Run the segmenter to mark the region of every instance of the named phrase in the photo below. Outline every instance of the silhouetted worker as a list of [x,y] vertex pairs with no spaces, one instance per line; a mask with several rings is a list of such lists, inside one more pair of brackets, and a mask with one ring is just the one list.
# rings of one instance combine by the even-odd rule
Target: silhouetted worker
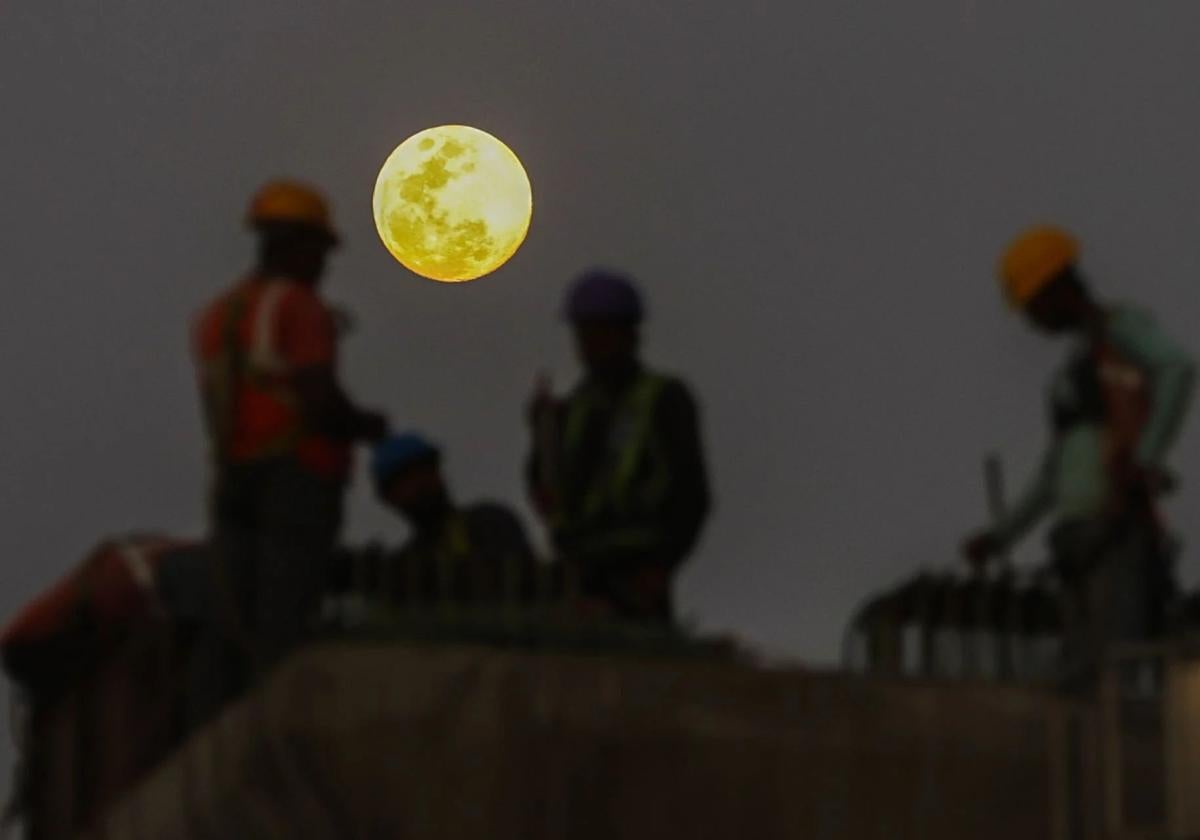
[[384,600],[398,605],[426,605],[438,602],[487,603],[514,602],[531,598],[535,591],[536,561],[524,528],[512,511],[497,503],[481,502],[460,507],[452,500],[441,471],[441,451],[419,434],[408,433],[387,438],[375,448],[372,469],[377,497],[407,520],[412,530],[411,538],[398,550],[385,556],[375,584]]
[[1038,329],[1053,336],[1070,335],[1077,343],[1049,389],[1052,442],[1028,491],[997,525],[968,539],[963,550],[977,565],[1019,539],[1046,513],[1053,512],[1057,520],[1049,538],[1053,558],[1064,583],[1067,669],[1073,676],[1092,676],[1106,647],[1116,641],[1144,639],[1159,632],[1163,608],[1172,586],[1171,558],[1153,499],[1170,486],[1163,460],[1177,434],[1189,403],[1194,367],[1191,358],[1142,311],[1128,306],[1106,306],[1093,297],[1077,267],[1078,245],[1071,235],[1055,227],[1031,228],[1012,243],[1001,263],[1000,276],[1009,300]]
[[548,522],[561,560],[577,573],[582,596],[626,619],[669,621],[673,619],[672,583],[675,574],[695,545],[711,504],[699,428],[698,407],[682,381],[646,370],[638,358],[643,308],[641,297],[630,280],[616,272],[596,268],[579,276],[567,295],[565,314],[573,326],[578,354],[586,372],[583,379],[564,401],[555,401],[543,383],[530,408],[535,440],[528,476],[533,501]]
[[[252,200],[247,221],[259,237],[258,264],[252,272],[204,309],[194,327],[195,354],[215,463],[211,509],[214,555],[219,571],[217,599],[224,611],[221,619],[226,641],[257,660],[255,667],[267,666],[303,637],[319,604],[326,563],[338,536],[353,441],[376,440],[387,434],[384,416],[353,406],[337,381],[336,319],[317,293],[329,253],[339,244],[326,202],[318,192],[302,184],[282,181],[266,184]],[[247,675],[232,678],[242,684]]]

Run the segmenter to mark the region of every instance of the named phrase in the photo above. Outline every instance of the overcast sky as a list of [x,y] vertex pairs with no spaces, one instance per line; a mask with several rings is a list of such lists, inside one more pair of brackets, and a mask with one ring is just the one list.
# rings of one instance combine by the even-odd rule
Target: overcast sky
[[[186,333],[191,313],[247,267],[253,241],[240,225],[245,201],[266,177],[301,176],[327,188],[349,245],[335,260],[326,295],[357,313],[360,327],[344,344],[344,375],[355,395],[447,444],[449,473],[462,500],[492,496],[521,506],[522,406],[537,368],[550,367],[561,389],[576,376],[566,332],[555,316],[563,287],[576,269],[601,261],[641,277],[650,302],[647,360],[690,380],[702,400],[717,506],[701,548],[681,580],[681,609],[709,629],[732,629],[769,648],[814,661],[832,661],[846,616],[863,595],[924,565],[951,565],[960,535],[986,518],[980,459],[991,448],[1023,475],[1044,441],[1042,387],[1061,349],[1031,334],[1001,306],[992,270],[999,249],[1018,227],[1044,218],[1075,228],[1085,242],[1085,267],[1103,294],[1146,303],[1192,348],[1200,307],[1200,50],[1200,7],[1194,0],[737,2],[636,0],[441,2],[0,0],[0,264],[7,294],[0,312],[0,376],[6,395],[0,418],[0,613],[6,614],[73,564],[99,538],[132,529],[201,535],[206,467]],[[526,245],[500,273],[464,286],[440,286],[406,273],[378,243],[369,212],[375,172],[394,146],[417,129],[448,122],[474,124],[504,139],[524,161],[535,190],[535,219]],[[1194,546],[1200,438],[1191,422],[1173,460],[1189,482],[1170,510]],[[360,479],[353,491],[347,538],[400,540],[404,529],[375,506]],[[1196,580],[1192,550],[1183,576]]]

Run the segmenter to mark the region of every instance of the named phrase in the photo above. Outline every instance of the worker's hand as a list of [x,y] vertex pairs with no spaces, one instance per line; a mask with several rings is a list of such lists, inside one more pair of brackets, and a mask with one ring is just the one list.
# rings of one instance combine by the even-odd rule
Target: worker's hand
[[328,303],[327,308],[334,322],[335,330],[339,337],[344,337],[350,334],[356,328],[356,320],[352,312],[346,308]]
[[1142,466],[1126,461],[1123,466],[1119,468],[1117,479],[1120,485],[1130,494],[1153,498],[1169,492],[1174,489],[1174,482],[1172,477],[1168,472],[1157,466]]
[[362,411],[360,425],[362,438],[373,443],[380,441],[389,434],[389,425],[387,417],[382,413],[371,411]]
[[540,519],[544,522],[552,523],[557,505],[554,494],[550,489],[539,487],[532,487],[529,492],[530,500]]
[[963,542],[961,548],[961,553],[977,572],[986,568],[991,558],[997,554],[1001,547],[1000,540],[991,530],[984,530],[968,536]]
[[543,417],[545,412],[553,410],[556,404],[556,400],[553,393],[550,375],[542,371],[535,380],[534,391],[527,405],[527,418],[530,425],[536,427],[539,421]]
[[1128,459],[1123,459],[1110,466],[1114,484],[1109,506],[1109,513],[1113,516],[1120,516],[1152,504],[1155,499],[1174,490],[1174,479],[1167,471],[1155,466],[1142,466]]

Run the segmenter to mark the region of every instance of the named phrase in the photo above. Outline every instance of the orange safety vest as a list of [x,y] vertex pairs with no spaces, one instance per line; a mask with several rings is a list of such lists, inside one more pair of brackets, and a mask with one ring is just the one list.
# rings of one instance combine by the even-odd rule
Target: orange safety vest
[[157,536],[132,536],[102,542],[71,572],[20,610],[0,634],[0,650],[8,655],[22,648],[28,649],[72,630],[85,617],[89,619],[88,632],[99,634],[103,642],[115,637],[121,627],[138,617],[161,613],[156,586],[157,568],[161,559],[171,551],[191,545],[185,542]]
[[1100,342],[1093,349],[1093,361],[1105,411],[1105,429],[1106,457],[1109,464],[1132,458],[1150,413],[1150,396],[1145,374],[1139,367],[1131,363],[1108,342]]
[[[291,367],[280,344],[292,295],[312,295],[310,291],[287,279],[246,281],[214,303],[201,317],[197,339],[203,393],[214,456],[218,464],[241,463],[294,454],[305,466],[322,475],[337,478],[345,476],[349,466],[349,446],[307,431],[290,379]],[[304,305],[323,307],[313,295]]]

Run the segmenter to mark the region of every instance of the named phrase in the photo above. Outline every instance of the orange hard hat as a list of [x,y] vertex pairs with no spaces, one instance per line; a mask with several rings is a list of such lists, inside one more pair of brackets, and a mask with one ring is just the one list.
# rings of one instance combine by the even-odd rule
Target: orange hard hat
[[1010,243],[1001,260],[999,269],[1000,279],[1009,302],[1016,308],[1024,308],[1043,289],[1066,269],[1075,263],[1079,255],[1079,242],[1068,232],[1055,226],[1043,225],[1026,230]]
[[263,185],[252,199],[247,215],[247,224],[253,227],[273,223],[291,223],[309,226],[327,234],[334,243],[340,238],[333,226],[329,205],[324,197],[318,190],[300,182],[285,180],[276,180]]

